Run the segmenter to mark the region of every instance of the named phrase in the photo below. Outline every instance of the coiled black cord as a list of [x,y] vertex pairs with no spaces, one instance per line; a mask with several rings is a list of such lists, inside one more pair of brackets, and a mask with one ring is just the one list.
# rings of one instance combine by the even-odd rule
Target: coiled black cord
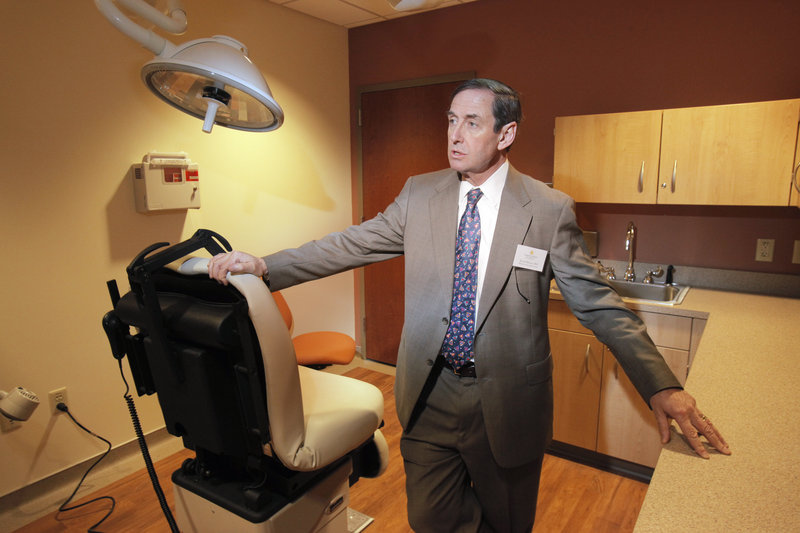
[[149,476],[163,513],[170,527],[171,532],[175,533],[179,533],[179,530],[165,497],[157,476],[141,426],[136,408],[133,399],[129,393],[130,389],[123,371],[121,358],[118,361],[121,375],[126,387],[124,398],[127,403],[133,425],[146,467]]
[[78,422],[69,410],[67,405],[63,403],[59,403],[57,407],[60,411],[65,412],[77,426],[89,434],[106,443],[107,447],[106,451],[89,467],[80,480],[72,493],[58,508],[58,513],[69,511],[83,507],[92,503],[104,500],[110,500],[111,506],[107,513],[102,517],[100,521],[89,527],[88,532],[95,533],[97,527],[101,524],[113,513],[116,503],[113,497],[107,496],[98,497],[83,503],[67,507],[69,502],[73,499],[89,473],[103,460],[110,451],[112,446],[108,440],[96,434]]

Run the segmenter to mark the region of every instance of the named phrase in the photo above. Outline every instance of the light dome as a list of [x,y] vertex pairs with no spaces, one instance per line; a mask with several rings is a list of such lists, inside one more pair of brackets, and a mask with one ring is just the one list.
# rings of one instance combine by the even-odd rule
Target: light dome
[[200,39],[183,44],[167,56],[159,55],[144,65],[141,72],[143,81],[152,92],[171,105],[205,121],[203,131],[209,131],[214,123],[236,129],[250,131],[271,131],[278,128],[283,122],[283,111],[274,98],[264,78],[247,56],[247,49],[236,40],[226,36],[215,36],[208,39]]
[[163,29],[178,34],[186,29],[186,16],[180,0],[168,0],[167,16],[142,0],[95,0],[96,7],[116,28],[155,54],[155,58],[144,65],[140,74],[146,86],[161,99],[178,109],[203,120],[203,131],[210,132],[214,124],[246,131],[271,131],[280,127],[284,119],[283,111],[273,97],[264,77],[250,60],[245,46],[233,38],[220,35],[192,41],[176,46],[151,30],[137,24],[123,14],[115,4],[117,2]]

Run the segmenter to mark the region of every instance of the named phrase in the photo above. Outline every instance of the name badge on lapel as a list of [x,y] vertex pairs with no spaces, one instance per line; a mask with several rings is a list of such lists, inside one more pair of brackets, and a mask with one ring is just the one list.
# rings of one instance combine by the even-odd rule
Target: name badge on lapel
[[514,258],[513,265],[515,267],[542,272],[544,267],[544,264],[548,251],[522,245],[517,245],[516,253]]

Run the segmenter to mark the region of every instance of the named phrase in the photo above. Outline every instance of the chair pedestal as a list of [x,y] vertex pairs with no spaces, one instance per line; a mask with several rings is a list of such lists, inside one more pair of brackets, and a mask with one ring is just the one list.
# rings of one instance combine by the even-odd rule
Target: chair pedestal
[[[176,512],[175,519],[182,533],[217,533],[221,531],[235,531],[239,533],[274,533],[297,532],[326,533],[347,533],[347,509],[349,505],[349,476],[352,470],[351,463],[347,461],[318,482],[295,501],[281,501],[277,509],[267,509],[263,516],[254,522],[203,497],[194,492],[189,484],[185,487],[175,483],[174,489]],[[276,501],[266,502],[266,507],[276,507]]]

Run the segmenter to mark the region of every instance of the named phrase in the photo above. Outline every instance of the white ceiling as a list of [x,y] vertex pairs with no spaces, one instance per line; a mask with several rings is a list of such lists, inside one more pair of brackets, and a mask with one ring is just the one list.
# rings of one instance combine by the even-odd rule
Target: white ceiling
[[476,0],[449,0],[445,1],[434,8],[414,11],[397,11],[393,9],[387,0],[269,0],[275,3],[296,10],[317,18],[345,27],[355,27],[397,18],[435,9],[439,9],[475,1]]

